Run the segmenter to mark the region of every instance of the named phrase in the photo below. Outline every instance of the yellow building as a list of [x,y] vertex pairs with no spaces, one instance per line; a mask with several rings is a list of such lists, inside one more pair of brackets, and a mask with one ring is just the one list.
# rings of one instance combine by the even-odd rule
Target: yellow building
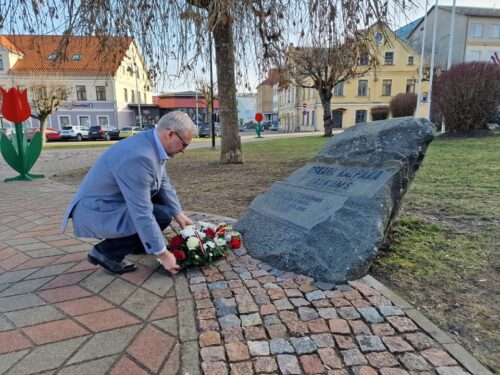
[[[381,64],[376,70],[372,70],[360,77],[352,79],[335,87],[331,102],[332,117],[334,124],[334,128],[346,128],[360,122],[371,121],[370,114],[370,109],[377,106],[388,105],[393,97],[400,93],[412,92],[417,93],[420,62],[419,54],[407,44],[396,36],[388,27],[376,25],[372,27],[373,36],[378,42],[379,49],[378,54]],[[294,86],[279,92],[279,107],[280,129],[287,132],[316,130],[323,131],[323,109],[318,91],[314,89]],[[427,99],[429,88],[429,82],[423,80],[421,90],[421,100],[416,117],[425,117],[428,110]],[[384,27],[383,33],[379,28]]]

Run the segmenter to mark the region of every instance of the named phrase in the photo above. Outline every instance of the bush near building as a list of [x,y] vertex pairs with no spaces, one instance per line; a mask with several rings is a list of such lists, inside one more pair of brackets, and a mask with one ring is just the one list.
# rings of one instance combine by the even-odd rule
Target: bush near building
[[372,121],[383,120],[388,119],[390,112],[390,107],[388,106],[375,106],[370,109],[370,113]]
[[433,102],[443,118],[446,126],[446,131],[451,133],[472,132],[483,130],[488,130],[487,122],[496,116],[500,99],[500,66],[489,63],[479,62],[457,64],[437,77],[432,90]]
[[393,118],[409,116],[413,116],[416,110],[417,104],[417,95],[413,93],[400,93],[393,98],[390,103],[390,107],[391,113]]

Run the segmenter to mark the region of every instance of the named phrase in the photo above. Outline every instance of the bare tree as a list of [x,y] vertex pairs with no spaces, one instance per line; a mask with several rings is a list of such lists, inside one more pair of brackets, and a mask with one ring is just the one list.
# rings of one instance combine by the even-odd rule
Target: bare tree
[[[212,114],[212,105],[214,100],[218,99],[217,89],[216,91],[213,87],[210,87],[210,83],[203,80],[196,80],[196,90],[200,92],[202,97],[198,99],[198,103],[206,106],[208,115],[210,120]],[[214,82],[214,86],[218,85]],[[212,96],[213,93],[213,98]]]
[[60,105],[62,101],[67,100],[71,93],[71,88],[63,85],[55,84],[43,84],[34,84],[30,86],[28,91],[31,95],[32,109],[33,114],[40,122],[40,132],[42,139],[43,145],[45,144],[46,140],[45,134],[46,130],[47,121],[50,115],[56,111]]

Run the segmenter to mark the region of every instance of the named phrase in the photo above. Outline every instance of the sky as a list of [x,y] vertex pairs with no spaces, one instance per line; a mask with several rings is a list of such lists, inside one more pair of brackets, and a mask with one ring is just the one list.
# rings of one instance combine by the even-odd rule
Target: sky
[[[414,11],[408,12],[405,16],[401,16],[393,26],[396,28],[403,26],[408,23],[412,22],[412,21],[425,15],[426,0],[413,0],[417,5]],[[465,6],[474,7],[493,8],[500,9],[500,0],[456,0],[456,6]],[[178,83],[172,82],[172,84],[167,89],[167,91],[175,91],[194,90],[194,84],[189,85],[189,83],[183,82]],[[255,92],[259,81],[256,71],[252,66],[248,66],[248,70],[249,80],[252,87],[252,91]],[[439,0],[439,5],[444,5],[449,6],[453,5],[453,0]],[[435,0],[428,0],[428,9],[435,5]],[[248,91],[238,87],[239,92]],[[215,76],[215,65],[214,63],[214,78]]]

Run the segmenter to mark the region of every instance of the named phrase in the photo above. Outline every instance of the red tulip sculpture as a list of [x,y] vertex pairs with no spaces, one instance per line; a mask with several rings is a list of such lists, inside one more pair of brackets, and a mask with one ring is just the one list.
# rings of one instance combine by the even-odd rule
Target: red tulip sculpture
[[30,117],[31,113],[27,98],[27,90],[20,91],[14,87],[7,91],[0,87],[2,98],[2,104],[1,108],[4,119],[15,123],[15,133],[11,142],[3,132],[0,139],[0,147],[1,153],[7,163],[15,170],[19,173],[19,176],[5,179],[5,182],[24,180],[30,181],[34,178],[41,178],[45,176],[37,175],[28,173],[31,169],[40,155],[42,147],[42,141],[40,132],[35,132],[28,146],[23,130],[22,123]]

